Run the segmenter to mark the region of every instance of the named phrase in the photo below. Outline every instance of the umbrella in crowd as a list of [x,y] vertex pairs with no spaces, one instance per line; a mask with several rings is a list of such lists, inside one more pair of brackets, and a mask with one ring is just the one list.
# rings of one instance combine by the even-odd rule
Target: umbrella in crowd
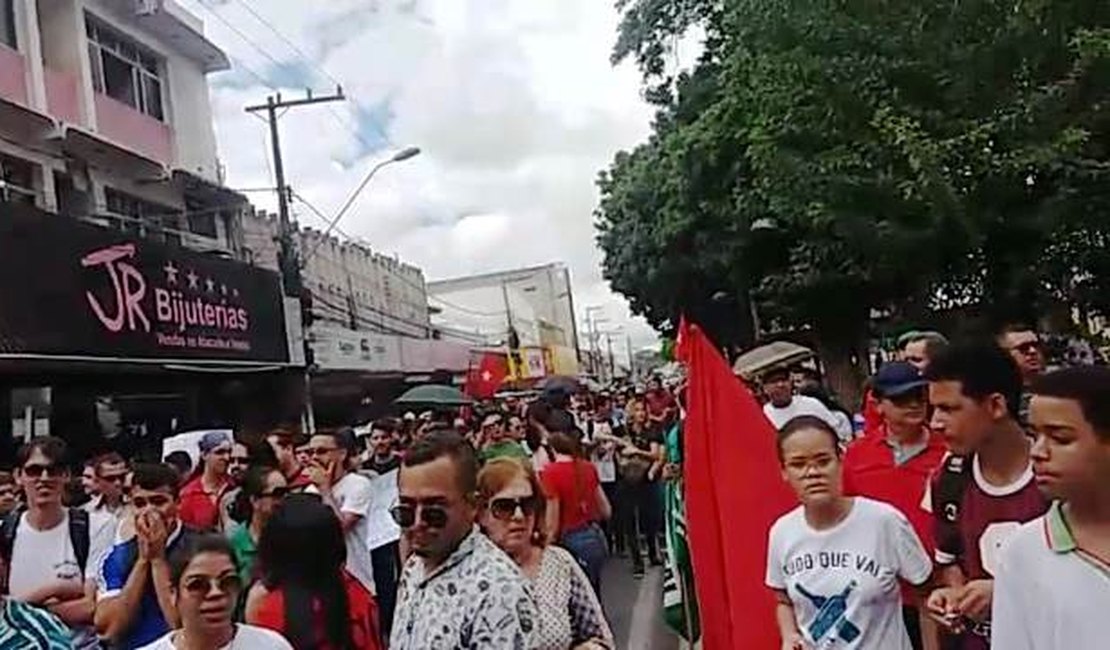
[[440,385],[425,385],[413,388],[407,391],[396,400],[394,404],[414,406],[447,407],[464,406],[473,404],[473,400],[455,387]]
[[812,358],[815,354],[809,348],[787,341],[776,341],[751,350],[738,357],[733,366],[733,372],[747,379],[754,377],[774,368],[790,366]]

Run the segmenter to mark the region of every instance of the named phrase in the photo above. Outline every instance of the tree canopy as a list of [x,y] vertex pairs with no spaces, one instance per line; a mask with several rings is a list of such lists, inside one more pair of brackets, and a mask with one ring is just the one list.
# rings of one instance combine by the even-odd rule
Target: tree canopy
[[[944,0],[618,0],[623,16],[613,61],[634,60],[644,76],[645,96],[659,108],[650,139],[632,151],[619,153],[601,177],[597,224],[606,277],[652,324],[673,328],[680,313],[693,314],[722,343],[750,344],[755,336],[746,301],[753,296],[761,330],[808,329],[829,354],[843,358],[862,349],[872,314],[880,312],[912,319],[937,310],[972,307],[997,315],[1029,317],[1055,303],[1105,315],[1110,305],[1110,125],[1110,4],[1104,0],[1023,0],[967,2]],[[668,68],[669,51],[695,31],[704,35],[704,50],[695,65],[679,73]]]

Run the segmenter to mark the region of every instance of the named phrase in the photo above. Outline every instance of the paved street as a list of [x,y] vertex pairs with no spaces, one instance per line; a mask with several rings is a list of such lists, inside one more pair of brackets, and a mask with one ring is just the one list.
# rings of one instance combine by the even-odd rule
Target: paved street
[[678,640],[663,624],[661,613],[662,591],[662,569],[650,567],[643,579],[637,580],[632,577],[628,559],[622,558],[612,558],[606,567],[603,579],[603,605],[610,621],[618,649],[653,650],[675,650],[679,647]]

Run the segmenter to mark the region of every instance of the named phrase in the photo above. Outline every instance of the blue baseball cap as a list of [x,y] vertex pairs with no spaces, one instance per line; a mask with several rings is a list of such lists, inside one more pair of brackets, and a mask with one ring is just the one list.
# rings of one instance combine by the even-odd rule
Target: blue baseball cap
[[908,362],[902,361],[894,361],[883,364],[872,379],[872,387],[877,397],[893,397],[906,394],[920,389],[928,385],[928,382],[918,369]]

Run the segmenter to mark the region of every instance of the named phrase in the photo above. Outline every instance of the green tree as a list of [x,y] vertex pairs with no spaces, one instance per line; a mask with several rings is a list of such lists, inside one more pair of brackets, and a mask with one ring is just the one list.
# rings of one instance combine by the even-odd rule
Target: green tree
[[[1110,254],[1105,247],[1110,184],[1110,2],[1079,0],[955,3],[946,0],[833,2],[817,0],[627,0],[614,60],[634,58],[659,109],[653,138],[630,154],[620,154],[600,182],[599,233],[607,277],[654,325],[672,324],[679,312],[716,314],[708,329],[725,343],[744,342],[750,327],[727,328],[712,295],[738,296],[732,321],[744,322],[743,297],[753,288],[763,329],[810,330],[843,393],[855,385],[873,310],[913,318],[929,310],[977,304],[988,312],[1025,315],[1060,299],[1097,314],[1106,309]],[[705,51],[691,71],[675,77],[666,67],[668,48],[695,24],[705,31]]]

